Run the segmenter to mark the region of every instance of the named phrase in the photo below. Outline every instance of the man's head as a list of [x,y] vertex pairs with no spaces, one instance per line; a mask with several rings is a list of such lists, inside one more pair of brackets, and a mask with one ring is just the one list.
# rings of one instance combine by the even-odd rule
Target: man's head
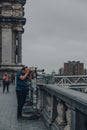
[[21,71],[23,71],[21,72],[25,74],[28,67],[27,66],[23,66],[25,67],[22,67]]

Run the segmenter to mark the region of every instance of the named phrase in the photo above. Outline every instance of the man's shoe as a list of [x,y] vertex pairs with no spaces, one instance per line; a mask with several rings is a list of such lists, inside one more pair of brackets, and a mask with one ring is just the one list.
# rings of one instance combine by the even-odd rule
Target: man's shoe
[[17,117],[18,120],[28,120],[28,117],[22,116]]
[[21,116],[17,116],[17,119],[21,119],[23,117]]

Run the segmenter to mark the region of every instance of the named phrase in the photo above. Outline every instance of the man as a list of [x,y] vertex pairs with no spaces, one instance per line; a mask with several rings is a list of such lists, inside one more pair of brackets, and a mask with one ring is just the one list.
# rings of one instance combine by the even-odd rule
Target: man
[[28,76],[28,75],[30,71],[31,70],[27,67],[24,67],[20,70],[22,71],[17,72],[16,79],[16,88],[17,102],[18,103],[17,110],[17,118],[22,118],[22,109],[25,102],[27,93],[29,89],[28,84],[28,79],[29,81]]

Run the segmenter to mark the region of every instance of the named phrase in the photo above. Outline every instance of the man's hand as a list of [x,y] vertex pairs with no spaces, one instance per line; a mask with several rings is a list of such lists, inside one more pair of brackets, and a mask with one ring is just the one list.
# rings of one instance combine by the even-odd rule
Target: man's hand
[[30,71],[29,67],[28,69],[27,67],[25,71],[27,71],[24,73],[29,73]]
[[28,69],[27,67],[24,71],[24,75],[20,76],[20,79],[23,80],[26,78],[30,71],[29,67]]

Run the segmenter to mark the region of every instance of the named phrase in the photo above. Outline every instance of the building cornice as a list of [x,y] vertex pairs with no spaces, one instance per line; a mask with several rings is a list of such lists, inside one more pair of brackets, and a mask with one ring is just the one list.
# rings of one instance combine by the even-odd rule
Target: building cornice
[[26,21],[26,18],[20,18],[8,17],[7,18],[5,17],[0,16],[0,23],[6,23],[19,24],[25,25]]

